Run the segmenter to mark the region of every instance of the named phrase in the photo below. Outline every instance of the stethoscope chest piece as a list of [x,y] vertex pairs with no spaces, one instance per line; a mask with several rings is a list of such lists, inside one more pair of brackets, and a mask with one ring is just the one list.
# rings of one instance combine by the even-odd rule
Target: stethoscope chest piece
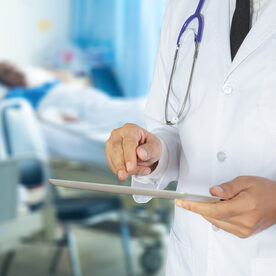
[[174,125],[178,123],[179,119],[178,117],[173,117],[171,121],[172,124]]
[[169,121],[164,118],[162,122],[164,124],[169,125],[173,126],[171,125],[175,125],[179,122],[179,118],[178,117],[174,117]]

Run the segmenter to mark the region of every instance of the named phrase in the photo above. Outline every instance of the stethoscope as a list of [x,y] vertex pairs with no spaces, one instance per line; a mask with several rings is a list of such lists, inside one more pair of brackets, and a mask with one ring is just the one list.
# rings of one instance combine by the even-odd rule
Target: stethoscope
[[[190,95],[190,90],[194,72],[194,70],[198,54],[199,45],[202,39],[203,27],[203,18],[201,12],[203,6],[206,0],[200,0],[196,10],[194,14],[189,17],[183,25],[177,40],[177,45],[175,53],[174,58],[173,64],[170,76],[165,105],[165,124],[169,125],[173,125],[177,124],[180,118],[183,113]],[[198,32],[194,34],[195,48],[191,70],[186,94],[183,103],[179,112],[177,116],[172,118],[170,121],[168,118],[168,108],[170,95],[172,88],[173,77],[175,72],[181,44],[180,42],[183,34],[194,19],[198,19]]]

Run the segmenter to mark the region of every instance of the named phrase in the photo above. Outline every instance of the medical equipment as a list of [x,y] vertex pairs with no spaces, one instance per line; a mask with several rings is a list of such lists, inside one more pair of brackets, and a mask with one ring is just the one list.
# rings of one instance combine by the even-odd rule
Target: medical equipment
[[[180,118],[183,113],[190,95],[190,90],[193,77],[195,64],[198,56],[199,45],[202,39],[203,27],[203,18],[201,12],[203,6],[206,0],[200,0],[195,13],[188,18],[183,25],[177,40],[177,45],[175,53],[174,58],[173,64],[170,76],[165,105],[165,124],[169,125],[173,125],[177,124]],[[172,89],[172,84],[174,75],[176,68],[177,63],[181,44],[180,39],[181,41],[182,36],[189,26],[196,18],[198,21],[198,32],[194,34],[195,49],[194,53],[192,66],[191,70],[187,89],[185,97],[183,103],[179,112],[177,116],[169,120],[168,115],[168,109],[170,93]]]
[[197,195],[193,195],[181,192],[170,191],[162,190],[156,190],[136,188],[118,185],[100,184],[96,183],[92,183],[72,181],[63,180],[49,179],[49,182],[54,185],[63,187],[67,188],[80,189],[96,191],[104,192],[108,192],[118,194],[133,195],[152,196],[150,197],[169,199],[179,199],[196,201],[209,202],[217,202],[221,200],[220,198]]

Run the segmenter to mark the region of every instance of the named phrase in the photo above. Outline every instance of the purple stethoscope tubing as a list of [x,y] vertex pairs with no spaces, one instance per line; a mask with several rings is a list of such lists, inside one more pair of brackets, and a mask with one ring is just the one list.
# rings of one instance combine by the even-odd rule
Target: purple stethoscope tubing
[[202,39],[203,29],[203,19],[201,15],[201,11],[203,6],[205,2],[205,0],[200,0],[196,10],[194,14],[189,17],[185,22],[182,27],[179,35],[177,41],[177,45],[180,45],[180,41],[183,34],[187,29],[191,22],[196,19],[198,20],[198,31],[196,37],[196,42],[199,43],[200,43]]
[[[174,57],[174,60],[170,77],[169,82],[166,99],[165,106],[165,114],[164,123],[168,125],[175,125],[179,120],[184,111],[187,102],[190,96],[190,90],[194,72],[195,65],[197,58],[199,45],[202,39],[203,29],[203,18],[201,14],[202,8],[205,2],[205,0],[200,0],[196,9],[195,13],[186,20],[182,27],[179,35],[177,41],[177,45]],[[170,93],[172,89],[172,84],[177,62],[180,46],[180,41],[183,34],[187,29],[191,22],[196,19],[198,20],[198,31],[195,35],[195,49],[192,66],[186,94],[181,108],[177,116],[177,117],[172,118],[172,120],[168,120],[168,110]]]

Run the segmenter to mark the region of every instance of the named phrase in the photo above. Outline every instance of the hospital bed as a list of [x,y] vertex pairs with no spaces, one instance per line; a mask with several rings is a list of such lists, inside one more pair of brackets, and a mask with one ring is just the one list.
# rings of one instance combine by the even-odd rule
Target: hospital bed
[[[48,148],[51,156],[59,157],[84,163],[87,162],[106,164],[104,154],[104,145],[110,134],[113,129],[120,127],[125,123],[136,123],[143,126],[144,117],[143,112],[146,101],[146,97],[135,99],[128,99],[116,97],[109,97],[102,91],[90,86],[79,84],[78,79],[71,76],[70,81],[57,81],[57,76],[62,75],[43,69],[44,68],[22,65],[17,65],[26,77],[27,82],[30,89],[43,87],[48,83],[56,83],[41,100],[36,111],[39,117],[43,135],[46,140]],[[62,114],[67,114],[79,120],[75,122],[67,122],[63,120]],[[0,99],[1,97],[1,88],[0,90]]]
[[87,124],[82,123],[72,124],[69,123],[61,124],[48,120],[44,118],[40,118],[40,125],[46,141],[48,146],[49,151],[51,156],[56,158],[65,159],[82,163],[87,163],[102,164],[107,165],[104,153],[105,147],[105,141],[107,140],[109,135],[107,131],[96,130],[92,127]]
[[[112,98],[105,95],[100,91],[88,87],[71,86],[61,84],[56,87],[41,101],[38,111],[43,132],[52,155],[66,158],[82,162],[88,162],[106,164],[104,153],[104,146],[112,130],[120,127],[126,123],[135,123],[143,126],[143,112],[146,100],[145,98],[136,99]],[[62,120],[62,113],[71,115],[78,119],[73,122]],[[74,145],[74,151],[72,151],[72,145]]]

